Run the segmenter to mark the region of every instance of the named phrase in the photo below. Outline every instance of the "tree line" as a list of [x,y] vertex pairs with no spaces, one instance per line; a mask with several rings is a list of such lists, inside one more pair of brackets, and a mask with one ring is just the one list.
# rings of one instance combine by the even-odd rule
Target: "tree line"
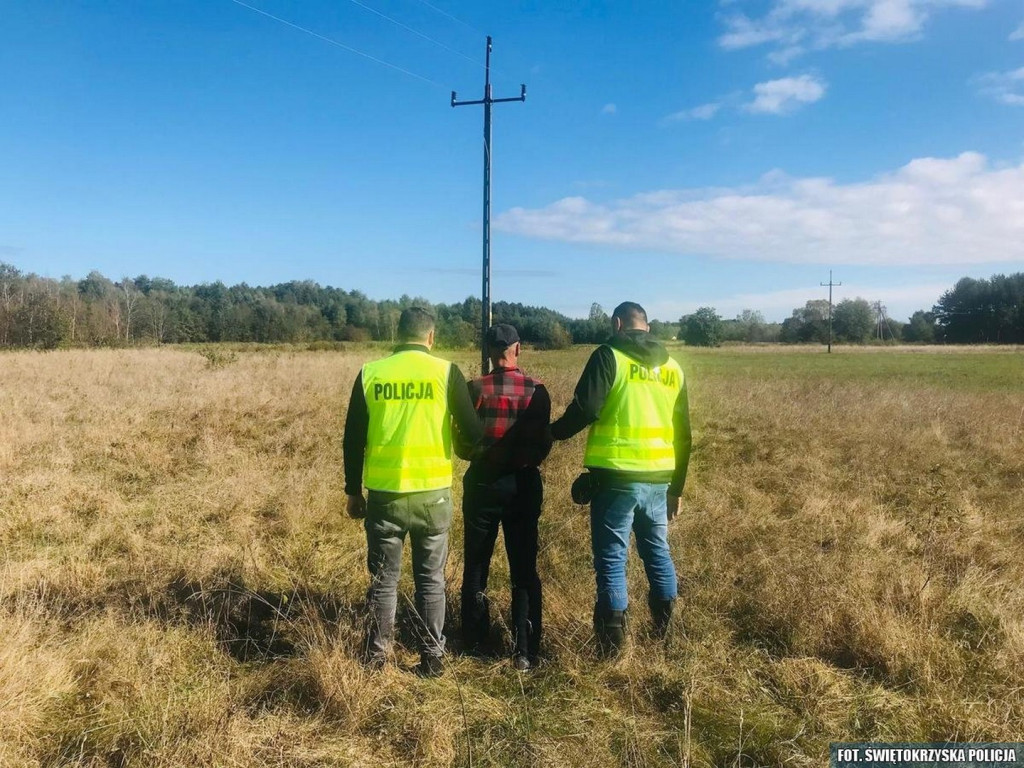
[[945,292],[930,310],[917,310],[906,323],[890,318],[882,302],[870,302],[862,298],[846,299],[832,306],[824,299],[809,300],[781,323],[766,323],[760,312],[745,310],[733,320],[722,319],[711,307],[704,307],[680,319],[680,338],[693,345],[714,346],[726,341],[800,343],[827,343],[830,337],[837,342],[859,344],[875,342],[946,343],[997,343],[1024,344],[1024,272],[1008,275],[996,275],[989,279],[961,278],[953,288]]
[[[190,286],[178,285],[169,279],[141,276],[113,281],[95,270],[79,281],[68,277],[57,280],[23,272],[0,261],[0,347],[51,349],[64,346],[115,346],[215,342],[285,343],[395,341],[400,311],[414,304],[428,308],[436,315],[438,344],[452,349],[478,344],[482,310],[481,300],[472,297],[455,304],[435,304],[422,297],[403,296],[396,300],[374,301],[358,290],[348,291],[307,281],[293,281],[265,287],[253,287],[244,283],[231,286],[218,282]],[[564,347],[574,343],[598,343],[608,336],[609,321],[605,311],[595,304],[588,318],[574,319],[546,308],[501,301],[492,305],[494,321],[514,323],[524,341],[544,347]],[[677,324],[654,321],[651,329],[662,338],[675,338]]]
[[[478,344],[482,307],[478,298],[451,304],[434,304],[419,296],[375,301],[357,290],[349,291],[308,281],[293,281],[265,287],[217,282],[188,286],[144,275],[114,281],[93,270],[83,280],[43,278],[0,261],[0,348],[55,348],[65,346],[121,346],[174,343],[229,342],[293,343],[383,341],[394,343],[401,309],[414,305],[426,306],[436,314],[438,345],[455,348]],[[887,318],[882,307],[859,298],[835,304],[831,318],[835,340],[859,344],[872,339],[959,343],[1024,343],[1024,273],[979,280],[964,277],[929,311],[917,311],[906,324]],[[728,341],[761,342],[825,342],[828,338],[828,302],[813,299],[781,323],[766,323],[761,313],[747,309],[734,319],[724,320],[708,306],[675,322],[651,321],[651,332],[661,339],[681,338],[692,344],[713,345]],[[494,321],[514,323],[524,341],[543,347],[560,348],[575,343],[601,343],[609,334],[608,314],[596,303],[586,318],[572,318],[547,308],[501,301],[492,306]]]

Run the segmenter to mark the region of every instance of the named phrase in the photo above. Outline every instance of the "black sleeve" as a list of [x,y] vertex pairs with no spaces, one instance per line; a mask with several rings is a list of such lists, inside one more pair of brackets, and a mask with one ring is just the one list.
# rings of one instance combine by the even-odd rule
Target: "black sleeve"
[[482,424],[470,396],[467,384],[459,368],[453,363],[450,367],[448,385],[448,406],[453,418],[454,433],[453,446],[457,455],[464,459],[472,459],[478,450],[484,435]]
[[551,405],[550,397],[544,385],[537,385],[529,405],[516,422],[517,427],[520,431],[518,444],[522,447],[522,463],[528,466],[539,466],[550,452],[552,442],[548,427],[550,419]]
[[345,481],[345,492],[349,495],[360,495],[362,491],[362,478],[369,421],[369,415],[362,384],[362,372],[360,371],[353,386],[346,418],[343,442]]
[[[474,446],[466,438],[462,433],[457,424],[453,424],[453,448],[456,455],[463,458],[472,455]],[[476,394],[474,390],[474,380],[466,383],[466,387],[472,404],[476,402]]]
[[551,433],[556,440],[565,440],[580,432],[598,419],[602,408],[614,382],[615,372],[615,359],[610,347],[603,345],[592,354],[576,386],[574,399],[560,418],[551,425]]
[[691,449],[692,439],[689,415],[687,386],[684,378],[683,385],[677,397],[673,414],[674,442],[676,465],[667,493],[674,496],[680,496],[684,487],[686,478]]

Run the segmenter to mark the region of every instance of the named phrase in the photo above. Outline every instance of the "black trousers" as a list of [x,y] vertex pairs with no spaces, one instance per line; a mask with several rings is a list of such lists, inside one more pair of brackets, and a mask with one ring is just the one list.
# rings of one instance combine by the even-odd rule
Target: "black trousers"
[[486,592],[491,559],[500,524],[503,530],[511,581],[511,628],[514,638],[515,654],[535,657],[539,651],[542,628],[542,588],[536,565],[538,550],[538,524],[542,502],[542,483],[539,470],[530,468],[484,482],[472,466],[463,479],[464,564],[461,600],[463,643],[466,650],[484,650],[490,633],[489,601]]

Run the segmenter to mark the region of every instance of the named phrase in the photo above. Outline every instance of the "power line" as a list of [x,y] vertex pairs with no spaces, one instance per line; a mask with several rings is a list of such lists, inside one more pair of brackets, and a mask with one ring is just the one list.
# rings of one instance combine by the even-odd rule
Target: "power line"
[[[462,26],[477,35],[486,36],[484,32],[450,13],[432,4],[426,0],[418,0],[421,4],[452,21]],[[502,70],[492,66],[490,70],[492,74],[505,75],[506,73]],[[479,62],[456,51],[461,56],[480,66]]]
[[441,84],[384,60],[371,55],[309,29],[277,16],[239,0],[230,0],[236,4],[304,33],[347,51],[422,81],[439,88],[444,88]]
[[378,10],[357,0],[348,0],[353,4],[370,12],[403,29],[421,38],[438,46],[446,51],[466,60],[477,66],[483,67],[484,65],[477,60],[429,36],[410,26],[405,24]]
[[418,0],[422,4],[441,15],[463,26],[479,35],[483,35],[484,33],[466,22],[424,0]]

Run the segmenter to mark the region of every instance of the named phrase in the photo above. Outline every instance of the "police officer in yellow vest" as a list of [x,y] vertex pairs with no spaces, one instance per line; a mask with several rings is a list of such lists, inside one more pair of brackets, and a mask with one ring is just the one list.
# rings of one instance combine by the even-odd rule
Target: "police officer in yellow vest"
[[576,387],[574,400],[551,428],[554,439],[564,440],[589,427],[584,463],[589,472],[592,546],[597,586],[594,626],[600,650],[607,655],[617,653],[624,641],[625,613],[628,605],[626,571],[630,532],[634,533],[649,583],[648,601],[656,635],[665,636],[677,594],[676,574],[667,539],[668,522],[677,514],[688,465],[691,443],[686,382],[679,364],[670,358],[664,346],[650,336],[646,313],[638,303],[624,302],[615,309],[612,319],[613,339],[593,352]]
[[[419,306],[403,310],[398,324],[399,345],[390,356],[364,365],[354,384],[346,420],[344,440],[345,486],[350,517],[365,518],[370,582],[367,597],[369,616],[366,651],[368,664],[377,669],[386,663],[393,636],[403,547],[406,534],[411,540],[416,611],[420,638],[420,662],[416,672],[427,677],[441,674],[444,649],[445,588],[444,567],[448,550],[448,531],[452,516],[452,419],[469,453],[484,435],[462,374],[456,365],[429,354],[434,342],[434,318]],[[362,494],[363,485],[369,490],[366,500]]]

